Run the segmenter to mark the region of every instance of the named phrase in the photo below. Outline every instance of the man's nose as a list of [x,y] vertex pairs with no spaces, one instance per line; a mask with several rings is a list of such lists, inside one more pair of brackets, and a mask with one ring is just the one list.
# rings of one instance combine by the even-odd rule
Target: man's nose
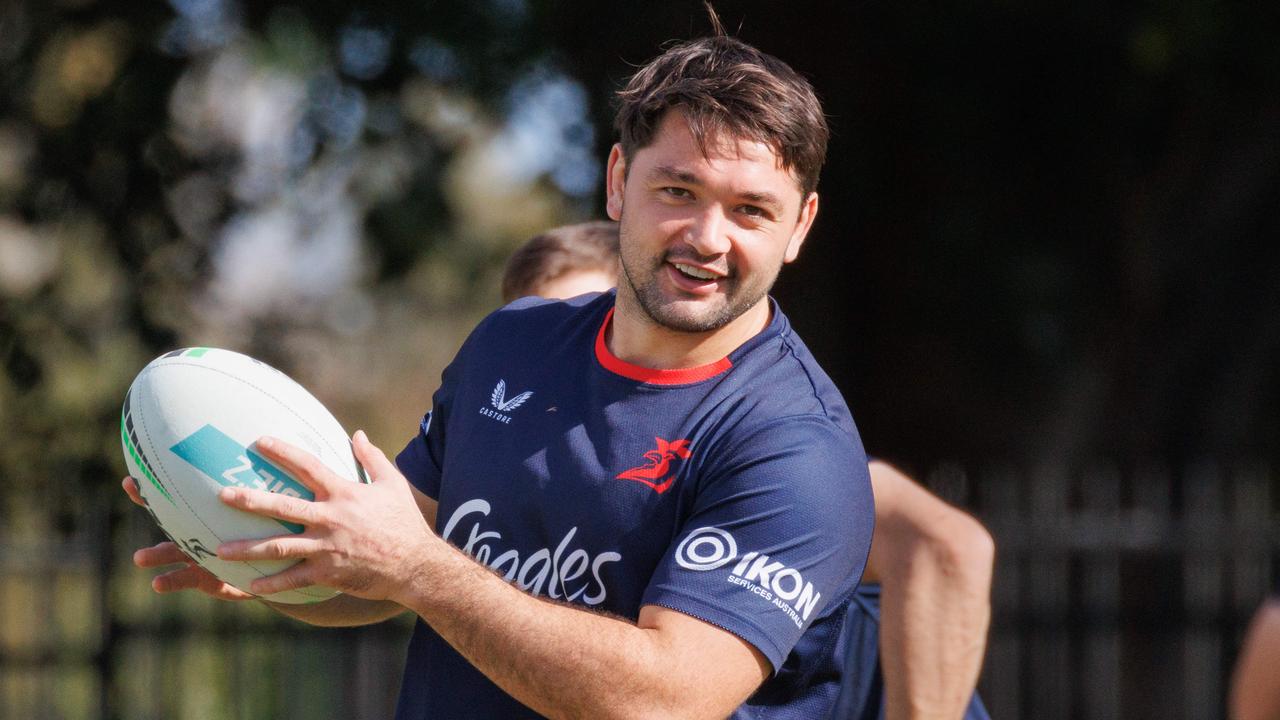
[[731,225],[719,207],[709,207],[696,216],[686,232],[685,241],[701,255],[706,256],[720,255],[727,253],[730,247],[730,241],[727,234]]

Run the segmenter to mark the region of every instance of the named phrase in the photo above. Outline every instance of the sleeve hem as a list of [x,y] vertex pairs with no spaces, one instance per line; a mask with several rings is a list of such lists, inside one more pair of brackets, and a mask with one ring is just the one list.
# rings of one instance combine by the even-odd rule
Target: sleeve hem
[[421,442],[424,446],[422,435],[418,435],[396,456],[394,464],[409,481],[412,486],[434,500],[438,500],[439,490],[439,471],[425,454],[425,448],[419,448],[415,445]]
[[775,675],[779,672],[789,652],[773,642],[766,631],[756,624],[740,616],[726,614],[723,608],[696,597],[682,593],[665,590],[655,598],[645,597],[641,604],[659,606],[685,614],[712,625],[732,634],[750,644],[763,654],[770,663]]

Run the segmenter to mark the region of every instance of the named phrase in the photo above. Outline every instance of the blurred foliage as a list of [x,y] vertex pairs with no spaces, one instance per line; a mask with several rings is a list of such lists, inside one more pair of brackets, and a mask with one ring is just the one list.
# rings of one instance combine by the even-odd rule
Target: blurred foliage
[[[502,0],[412,8],[401,5],[173,0],[167,4],[66,0],[6,3],[0,12],[0,427],[11,440],[0,451],[0,470],[23,487],[43,481],[73,507],[79,486],[119,472],[110,425],[131,373],[160,351],[186,344],[223,345],[250,352],[295,374],[351,425],[366,425],[392,449],[427,403],[435,374],[474,320],[497,301],[492,280],[512,243],[549,224],[598,214],[599,167],[609,144],[609,91],[666,40],[705,32],[699,2],[647,6]],[[871,450],[918,468],[949,458],[1002,457],[1024,462],[1106,455],[1123,463],[1269,454],[1280,431],[1280,383],[1273,359],[1280,351],[1280,217],[1280,54],[1277,7],[1206,2],[1169,5],[1021,8],[995,2],[944,9],[920,4],[827,6],[784,12],[767,2],[719,2],[727,27],[812,77],[835,129],[819,220],[798,266],[783,274],[778,292],[795,323],[849,397]]]
[[[400,443],[427,404],[433,377],[478,314],[496,302],[493,275],[513,243],[551,224],[580,216],[598,175],[584,92],[559,71],[522,1],[455,4],[409,13],[394,3],[336,4],[176,0],[166,5],[111,2],[6,3],[0,10],[0,412],[0,474],[7,478],[0,501],[15,487],[46,486],[52,506],[77,515],[89,490],[120,473],[113,427],[128,381],[151,357],[178,345],[233,346],[296,374],[344,418],[391,432],[387,444]],[[414,385],[396,408],[395,385]],[[386,419],[370,407],[393,405]]]

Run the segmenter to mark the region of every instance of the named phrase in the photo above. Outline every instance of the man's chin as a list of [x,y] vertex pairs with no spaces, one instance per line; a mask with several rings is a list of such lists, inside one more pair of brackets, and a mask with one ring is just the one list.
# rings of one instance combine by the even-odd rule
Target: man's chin
[[727,325],[734,319],[734,315],[728,311],[723,304],[711,305],[704,301],[673,301],[651,307],[645,306],[646,312],[655,323],[671,331],[691,334],[711,332]]

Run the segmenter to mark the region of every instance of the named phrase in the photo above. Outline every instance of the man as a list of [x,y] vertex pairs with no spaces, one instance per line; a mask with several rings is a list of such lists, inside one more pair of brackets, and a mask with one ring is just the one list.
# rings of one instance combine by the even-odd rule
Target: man
[[[352,440],[356,454],[374,481],[367,486],[341,482],[303,451],[271,438],[259,440],[258,451],[315,491],[315,502],[229,487],[220,496],[229,506],[305,525],[301,535],[226,543],[217,550],[224,559],[300,558],[306,561],[252,584],[256,595],[319,583],[346,593],[314,606],[274,606],[282,612],[318,625],[375,622],[407,608],[420,616],[406,661],[398,718],[693,717],[814,718],[830,713],[840,684],[840,629],[870,548],[873,511],[865,457],[844,402],[767,294],[782,265],[795,259],[817,212],[816,184],[828,137],[823,113],[809,84],[783,63],[724,34],[674,46],[639,71],[620,94],[619,143],[611,150],[606,173],[608,214],[620,222],[622,275],[617,292],[568,303],[521,301],[490,316],[474,331],[446,372],[419,433],[393,464],[358,431]],[[189,566],[155,578],[158,591],[197,588],[221,598],[242,596]],[[139,552],[140,566],[180,561],[176,548],[165,544]]]
[[[937,498],[888,463],[873,459],[869,464],[876,516],[872,547],[863,578],[845,621],[846,673],[834,718],[958,718],[981,720],[988,717],[974,690],[983,659],[989,615],[994,546],[990,534],[973,518]],[[564,298],[611,289],[617,281],[619,240],[617,223],[598,221],[553,228],[525,242],[509,258],[502,281],[503,300],[508,303],[525,296]]]

